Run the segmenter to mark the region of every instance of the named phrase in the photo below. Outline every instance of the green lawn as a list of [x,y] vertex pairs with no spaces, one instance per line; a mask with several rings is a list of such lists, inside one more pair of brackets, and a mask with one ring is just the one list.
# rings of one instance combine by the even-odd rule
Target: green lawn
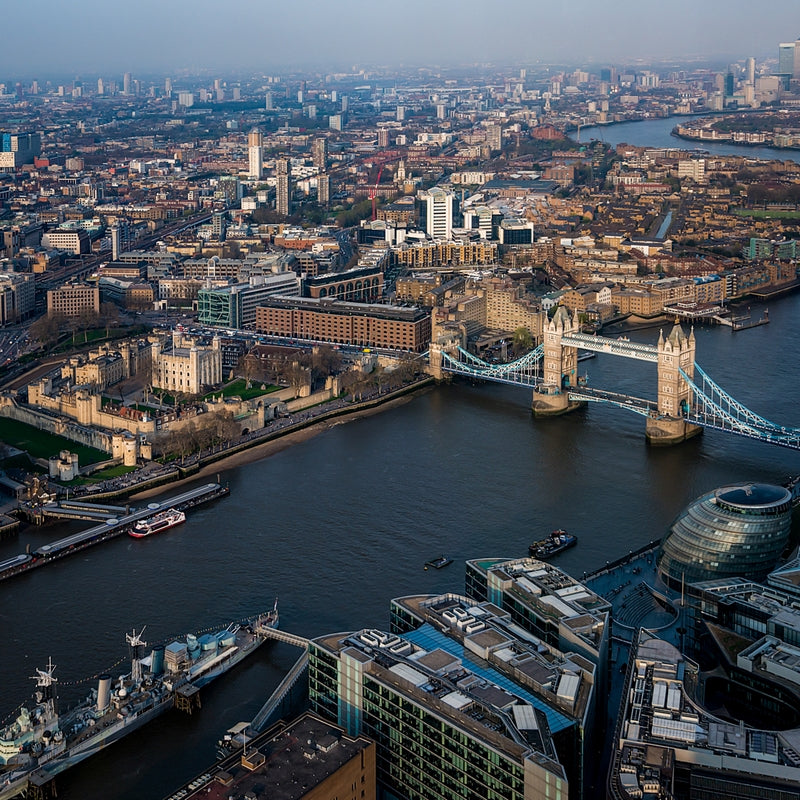
[[71,486],[88,485],[124,475],[136,470],[136,466],[115,465],[95,472],[88,476],[81,476],[62,484],[65,486]]
[[142,325],[134,325],[129,327],[113,327],[108,329],[104,327],[82,331],[76,331],[73,338],[72,333],[63,334],[58,343],[51,352],[66,352],[79,347],[117,339],[134,337],[149,332],[149,327]]
[[[237,396],[244,400],[248,400],[279,390],[280,386],[276,386],[260,381],[252,381],[252,385],[250,389],[246,389],[247,383],[245,379],[237,379],[224,387],[220,390],[206,394],[205,399],[217,397],[221,394],[225,397]],[[260,388],[263,384],[264,389]]]
[[759,219],[800,219],[800,211],[755,209],[739,209],[734,212],[738,216]]
[[51,434],[15,420],[0,417],[0,440],[21,450],[25,450],[32,457],[46,459],[58,454],[62,449],[77,453],[81,466],[108,460],[110,455],[101,451],[71,441],[63,437]]

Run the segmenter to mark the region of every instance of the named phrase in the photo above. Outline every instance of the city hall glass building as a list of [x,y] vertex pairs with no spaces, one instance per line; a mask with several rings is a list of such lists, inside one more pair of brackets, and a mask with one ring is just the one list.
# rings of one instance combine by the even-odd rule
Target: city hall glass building
[[753,581],[763,581],[775,567],[788,541],[791,525],[791,493],[783,487],[764,484],[749,484],[721,488],[703,495],[693,502],[677,517],[659,549],[657,559],[659,574],[669,587],[678,592],[688,584],[716,579],[738,577]]

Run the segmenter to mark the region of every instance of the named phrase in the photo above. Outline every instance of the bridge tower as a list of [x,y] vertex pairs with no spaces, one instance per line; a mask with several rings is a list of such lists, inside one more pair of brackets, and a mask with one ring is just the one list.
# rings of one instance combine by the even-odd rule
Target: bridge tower
[[658,352],[657,368],[658,372],[658,414],[647,419],[646,438],[653,445],[667,445],[683,441],[702,432],[702,428],[685,421],[684,417],[692,406],[691,388],[681,374],[681,370],[690,378],[694,379],[694,370],[696,343],[692,327],[688,336],[677,321],[667,338],[660,332],[657,348]]
[[543,383],[533,391],[532,410],[536,416],[550,416],[562,414],[586,404],[568,399],[568,389],[577,385],[577,348],[572,346],[564,346],[561,341],[565,335],[580,332],[577,310],[571,319],[566,308],[558,307],[551,321],[544,323],[543,362]]
[[458,348],[466,346],[466,330],[462,324],[434,327],[434,336],[429,348],[429,361],[427,372],[438,381],[446,380],[447,376],[444,371],[442,353],[447,353],[457,357]]

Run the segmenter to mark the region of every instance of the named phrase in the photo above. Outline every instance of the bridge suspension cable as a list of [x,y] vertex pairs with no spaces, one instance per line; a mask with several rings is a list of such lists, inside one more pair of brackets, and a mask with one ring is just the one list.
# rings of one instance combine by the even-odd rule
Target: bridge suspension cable
[[456,351],[460,359],[445,351],[441,351],[443,368],[448,372],[486,380],[534,387],[541,381],[540,372],[540,366],[543,354],[543,345],[539,346],[517,360],[501,364],[491,364],[479,358],[459,346]]
[[702,380],[697,382],[680,369],[681,375],[693,391],[692,406],[686,416],[687,421],[700,425],[737,434],[794,449],[800,449],[800,429],[782,427],[754,413],[733,398],[705,374],[696,363],[695,370]]

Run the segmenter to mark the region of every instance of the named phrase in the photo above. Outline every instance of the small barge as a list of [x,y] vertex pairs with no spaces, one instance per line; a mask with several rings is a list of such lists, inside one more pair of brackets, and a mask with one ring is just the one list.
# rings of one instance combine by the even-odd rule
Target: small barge
[[430,567],[437,569],[440,569],[447,566],[452,563],[453,559],[443,555],[437,557],[429,560],[425,562],[424,569],[426,570]]
[[562,529],[558,529],[551,532],[547,538],[532,543],[529,547],[529,556],[539,559],[544,560],[576,545],[578,538]]

